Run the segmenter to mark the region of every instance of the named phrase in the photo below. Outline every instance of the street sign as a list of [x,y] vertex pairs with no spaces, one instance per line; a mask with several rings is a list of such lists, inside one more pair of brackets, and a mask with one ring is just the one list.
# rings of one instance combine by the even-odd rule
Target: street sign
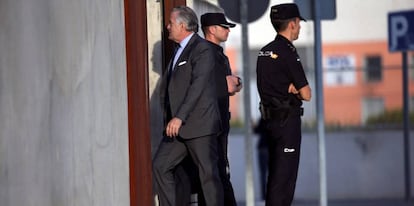
[[388,43],[389,51],[392,52],[401,51],[402,55],[402,62],[403,96],[403,112],[404,132],[403,130],[404,143],[403,141],[404,148],[405,192],[405,199],[410,201],[411,192],[411,188],[410,181],[411,183],[410,160],[410,153],[409,118],[409,81],[410,83],[409,76],[407,56],[407,51],[414,50],[414,10],[410,11],[404,11],[389,13],[388,16]]
[[[253,22],[260,18],[264,14],[266,10],[269,6],[269,0],[258,0],[260,1],[252,0],[246,0],[248,8],[247,19],[248,23]],[[240,7],[241,1],[239,0],[219,0],[218,2],[221,8],[223,8],[227,17],[232,21],[236,22],[237,23],[241,23]]]
[[407,11],[393,12],[388,14],[388,46],[390,52],[414,50],[414,10]]
[[320,0],[316,1],[304,0],[294,0],[294,2],[298,5],[300,12],[301,16],[305,18],[307,20],[313,20],[315,19],[313,9],[313,5],[314,3],[318,3],[320,8],[320,12],[318,13],[320,21],[321,20],[332,20],[336,19],[336,0]]

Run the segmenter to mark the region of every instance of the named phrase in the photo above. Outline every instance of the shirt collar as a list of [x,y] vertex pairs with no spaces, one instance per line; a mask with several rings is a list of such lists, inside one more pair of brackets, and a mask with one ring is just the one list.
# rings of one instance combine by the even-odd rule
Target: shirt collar
[[290,42],[287,38],[282,35],[277,35],[275,39],[278,40],[282,40],[286,42],[288,46],[293,50],[291,51],[296,51],[296,49],[294,45],[293,46],[292,42]]
[[283,40],[290,43],[290,42],[287,38],[282,35],[278,34],[275,39],[282,40]]
[[192,33],[186,37],[179,43],[180,47],[181,48],[185,48],[188,43],[193,35],[195,34],[193,33]]
[[223,48],[221,45],[218,45],[212,42],[208,41],[208,43],[209,43],[215,48],[219,51],[223,52],[224,49]]

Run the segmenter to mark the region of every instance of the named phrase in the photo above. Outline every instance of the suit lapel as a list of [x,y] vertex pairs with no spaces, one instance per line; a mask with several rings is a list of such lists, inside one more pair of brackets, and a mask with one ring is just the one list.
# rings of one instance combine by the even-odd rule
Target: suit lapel
[[177,60],[176,64],[174,66],[174,71],[179,67],[181,62],[187,61],[190,54],[189,52],[194,45],[194,41],[195,43],[200,37],[195,33],[191,38],[186,46]]
[[[168,90],[167,88],[169,84],[168,75],[171,75],[171,80],[175,78],[173,78],[174,73],[179,66],[181,62],[186,61],[188,61],[191,49],[195,44],[195,42],[200,40],[202,38],[195,34],[194,34],[184,49],[174,66],[174,68],[171,72],[171,74],[166,73],[168,74],[163,75],[161,89],[163,93],[168,92]],[[174,57],[172,57],[168,63],[167,72],[170,72],[171,64],[172,66],[173,62]]]

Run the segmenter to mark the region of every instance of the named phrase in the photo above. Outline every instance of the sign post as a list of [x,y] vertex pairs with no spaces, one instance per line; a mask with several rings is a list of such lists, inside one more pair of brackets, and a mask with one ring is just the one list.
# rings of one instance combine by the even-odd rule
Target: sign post
[[414,50],[414,10],[410,11],[394,12],[388,14],[388,46],[390,52],[405,51]]
[[405,199],[408,201],[410,198],[411,190],[410,183],[411,185],[410,168],[410,152],[409,131],[409,91],[408,87],[409,81],[407,58],[407,51],[414,50],[414,11],[407,11],[388,13],[388,44],[390,52],[402,51],[402,62],[403,94],[403,107],[404,135],[404,154],[405,188]]
[[328,0],[295,0],[294,2],[297,4],[301,12],[301,15],[306,19],[314,21],[314,33],[315,47],[314,51],[315,55],[315,76],[316,98],[317,123],[318,145],[319,169],[320,193],[319,206],[327,206],[328,204],[326,163],[325,132],[323,93],[322,59],[322,47],[321,24],[321,20],[332,20],[336,18],[336,1]]

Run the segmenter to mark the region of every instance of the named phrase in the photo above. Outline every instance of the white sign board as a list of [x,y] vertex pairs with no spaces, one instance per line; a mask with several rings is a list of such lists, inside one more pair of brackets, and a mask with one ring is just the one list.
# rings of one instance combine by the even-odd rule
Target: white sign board
[[355,85],[356,83],[356,63],[354,55],[335,55],[333,56],[325,56],[323,62],[324,68],[324,77],[326,86]]

